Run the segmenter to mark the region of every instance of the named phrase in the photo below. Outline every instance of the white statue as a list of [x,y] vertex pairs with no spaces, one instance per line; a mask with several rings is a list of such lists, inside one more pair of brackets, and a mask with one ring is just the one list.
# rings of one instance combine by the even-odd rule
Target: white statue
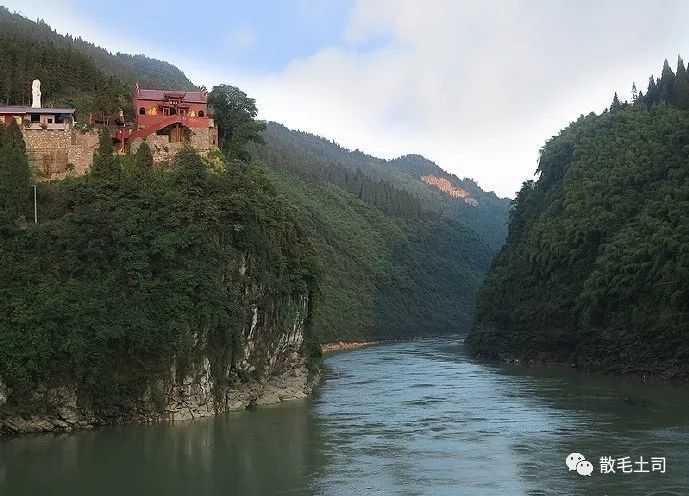
[[41,108],[41,101],[40,80],[36,79],[32,83],[32,108]]

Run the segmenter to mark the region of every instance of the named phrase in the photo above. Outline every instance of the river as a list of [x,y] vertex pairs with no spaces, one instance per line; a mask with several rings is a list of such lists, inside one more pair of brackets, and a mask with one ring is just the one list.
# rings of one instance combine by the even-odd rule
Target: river
[[[645,384],[637,380],[593,376],[566,370],[487,364],[468,358],[459,340],[433,339],[370,347],[326,356],[326,381],[309,400],[171,425],[126,425],[64,435],[32,435],[0,440],[0,495],[357,495],[662,495],[689,494],[689,387]],[[582,453],[595,469],[589,477],[568,470],[564,460],[572,452]],[[614,458],[616,473],[600,473],[602,455]],[[636,463],[665,457],[665,474],[657,466]],[[629,457],[635,471],[622,474],[626,462],[615,459]]]

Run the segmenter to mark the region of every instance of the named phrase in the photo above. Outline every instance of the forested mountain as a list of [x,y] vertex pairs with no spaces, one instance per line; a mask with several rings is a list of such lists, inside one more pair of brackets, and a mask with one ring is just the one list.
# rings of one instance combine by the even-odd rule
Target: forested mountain
[[[285,166],[304,176],[324,176],[360,197],[370,197],[371,191],[361,191],[361,185],[358,178],[365,176],[371,179],[364,186],[375,183],[388,188],[385,201],[391,204],[383,208],[418,209],[428,212],[436,212],[458,218],[481,236],[488,245],[495,249],[501,247],[506,235],[506,219],[510,200],[498,197],[492,192],[485,192],[469,179],[462,179],[441,169],[437,164],[419,155],[407,155],[391,160],[384,160],[366,154],[358,150],[350,151],[329,140],[305,132],[290,130],[280,124],[269,122],[264,136],[269,146],[268,154],[272,148],[288,151],[292,159],[285,162]],[[453,188],[467,193],[464,197],[453,196],[432,183],[446,181]],[[264,156],[269,161],[278,160],[281,153]]]
[[[446,178],[447,174],[430,161],[419,170],[412,168],[422,157],[409,156],[388,162],[356,151],[348,151],[324,139],[270,122],[265,135],[266,145],[251,147],[251,156],[264,166],[271,181],[297,208],[297,216],[312,241],[321,272],[320,297],[314,313],[315,327],[323,340],[403,337],[467,331],[473,316],[474,295],[495,250],[488,242],[497,243],[501,235],[499,226],[506,223],[506,202],[484,192],[467,181],[456,183],[470,187],[478,202],[497,203],[488,222],[481,226],[483,219],[461,216],[462,212],[475,213],[477,208],[459,199],[448,197],[420,180],[420,174],[431,172]],[[483,237],[474,230],[477,225],[492,236]],[[482,211],[491,212],[487,205]]]
[[[267,128],[256,120],[255,102],[236,87],[220,85],[208,95],[219,129],[220,144],[230,162],[254,160],[285,199],[284,208],[293,209],[311,244],[322,275],[319,297],[315,299],[313,325],[323,340],[399,337],[467,331],[473,315],[475,292],[494,254],[505,238],[508,202],[480,189],[473,181],[460,179],[420,156],[410,155],[388,161],[345,149],[324,139],[271,123]],[[45,22],[34,22],[0,8],[0,55],[7,63],[0,67],[0,100],[9,104],[30,103],[31,79],[41,78],[44,101],[49,105],[75,106],[82,121],[91,112],[114,113],[118,107],[129,109],[130,86],[135,80],[146,86],[185,88],[194,87],[179,70],[169,64],[141,56],[115,55],[82,40],[56,34]],[[255,143],[246,149],[246,141]]]
[[45,104],[76,106],[81,115],[92,111],[106,113],[113,113],[119,105],[129,112],[131,88],[137,80],[143,87],[190,89],[196,88],[179,69],[169,63],[149,58],[143,55],[113,54],[102,48],[81,39],[58,34],[42,21],[31,21],[0,6],[0,65],[0,103],[8,105],[31,104],[31,81],[37,78],[41,80]]
[[572,362],[581,367],[614,373],[689,378],[689,171],[689,108],[684,101],[686,70],[681,59],[675,75],[666,62],[660,79],[651,78],[648,92],[635,97],[632,103],[621,103],[615,94],[611,108],[603,114],[583,116],[547,142],[541,151],[537,180],[524,183],[511,213],[508,240],[497,257],[478,295],[477,318],[468,341],[473,352],[482,355]]

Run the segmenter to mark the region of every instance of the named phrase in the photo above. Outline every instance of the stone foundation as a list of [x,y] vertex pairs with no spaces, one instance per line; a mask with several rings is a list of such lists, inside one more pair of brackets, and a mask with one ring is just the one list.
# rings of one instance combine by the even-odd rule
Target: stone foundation
[[135,154],[140,145],[145,141],[149,146],[153,154],[153,160],[155,164],[163,166],[169,164],[174,156],[186,146],[193,148],[200,154],[205,155],[214,150],[217,150],[217,129],[213,128],[189,128],[185,139],[180,142],[170,142],[170,136],[153,134],[143,138],[138,138],[131,141],[129,153]]
[[[39,180],[59,180],[67,177],[83,175],[90,170],[94,152],[98,149],[99,139],[98,130],[80,131],[68,128],[62,129],[23,128],[22,132],[26,144],[29,163],[35,170]],[[163,166],[169,164],[174,155],[186,146],[190,146],[203,155],[217,149],[217,128],[190,128],[186,134],[186,139],[181,142],[170,142],[170,136],[154,134],[145,138],[153,153],[154,164]],[[138,138],[130,143],[130,153],[134,153],[145,139]]]
[[93,153],[98,148],[98,135],[96,131],[83,132],[70,129],[26,129],[21,130],[26,144],[29,163],[36,171],[38,178],[42,180],[62,179],[71,176],[83,175],[91,168]]

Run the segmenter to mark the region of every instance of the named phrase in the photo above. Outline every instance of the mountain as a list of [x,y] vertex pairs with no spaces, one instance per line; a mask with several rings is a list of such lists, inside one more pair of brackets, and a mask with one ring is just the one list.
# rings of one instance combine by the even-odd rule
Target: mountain
[[616,95],[609,111],[582,117],[547,142],[540,155],[538,180],[525,182],[511,211],[508,237],[478,294],[476,321],[467,342],[476,355],[574,363],[578,367],[612,373],[685,379],[689,377],[689,254],[686,241],[689,236],[689,102],[682,99],[682,87],[689,87],[689,78],[681,58],[676,75],[666,63],[661,79],[651,79],[647,95],[640,94],[633,103],[620,103]]
[[31,80],[40,78],[45,104],[72,105],[79,109],[82,120],[90,111],[113,113],[121,106],[129,115],[131,111],[131,88],[137,80],[143,87],[184,89],[196,89],[183,72],[171,64],[141,55],[113,54],[102,48],[81,39],[59,34],[43,21],[35,22],[0,6],[0,57],[3,62],[0,66],[0,103],[8,105],[30,104],[31,94]]
[[[275,186],[297,209],[296,215],[312,242],[321,270],[320,297],[314,311],[314,325],[323,341],[358,340],[405,337],[467,331],[472,321],[475,292],[492,259],[506,223],[508,202],[482,190],[469,180],[460,181],[423,157],[409,156],[389,161],[345,149],[328,140],[269,122],[265,135],[266,144],[250,149],[255,161],[263,166],[267,176]],[[423,182],[422,176],[432,173],[468,190],[475,204],[447,194]]]
[[[314,326],[323,340],[401,337],[467,331],[472,320],[475,292],[494,254],[504,240],[509,201],[480,189],[473,181],[449,174],[423,156],[409,155],[387,161],[356,151],[347,150],[322,138],[270,122],[265,133],[266,146],[255,146],[250,150],[262,170],[294,210],[310,241],[323,274],[319,297],[314,304]],[[0,57],[7,62],[0,67],[0,100],[10,104],[29,103],[31,79],[40,78],[46,104],[77,107],[77,118],[83,123],[90,112],[112,114],[120,108],[131,114],[130,87],[136,80],[148,87],[194,88],[182,71],[167,63],[139,55],[114,54],[81,39],[58,34],[42,21],[35,22],[0,8]]]
[[[269,122],[265,134],[267,143],[291,151],[314,165],[311,169],[325,166],[334,167],[356,173],[360,171],[373,179],[387,183],[415,198],[423,209],[458,218],[481,236],[486,243],[494,249],[498,249],[504,241],[507,231],[507,214],[510,203],[509,199],[497,197],[494,192],[484,192],[472,179],[460,179],[456,176],[445,171],[433,162],[419,155],[407,155],[391,160],[385,160],[368,155],[358,150],[348,150],[327,139],[308,133],[291,130],[277,123]],[[457,196],[439,186],[437,182],[444,182],[456,190],[462,191],[462,196]]]

